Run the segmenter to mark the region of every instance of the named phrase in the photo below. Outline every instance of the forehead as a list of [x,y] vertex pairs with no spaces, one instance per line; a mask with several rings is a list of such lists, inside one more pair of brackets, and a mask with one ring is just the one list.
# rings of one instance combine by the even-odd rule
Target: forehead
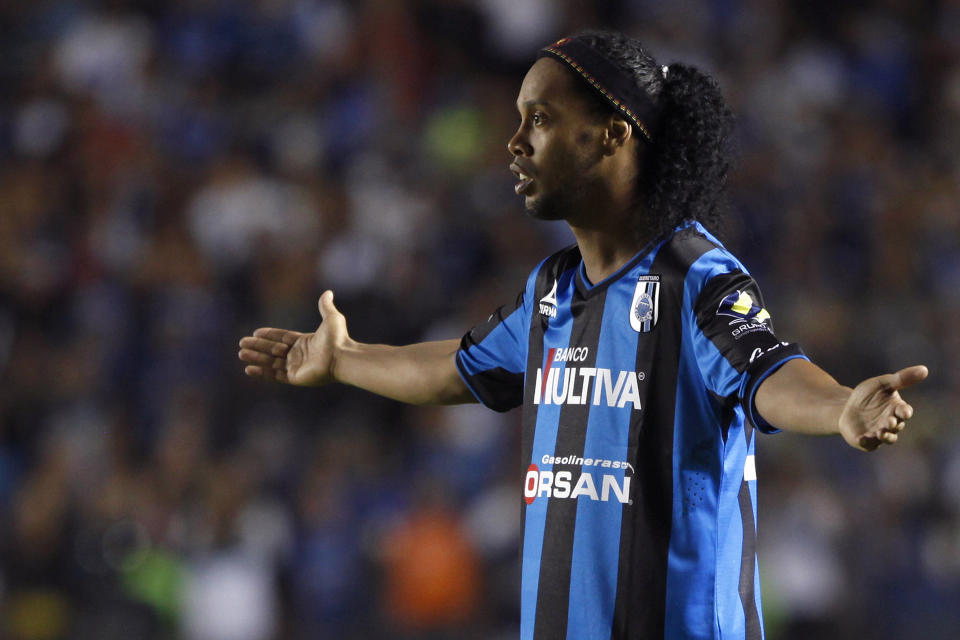
[[572,107],[571,103],[580,101],[581,97],[574,84],[577,80],[569,70],[560,62],[548,57],[543,57],[536,61],[524,77],[517,100],[517,107],[522,108],[525,104],[536,103],[549,103],[555,105],[565,104]]

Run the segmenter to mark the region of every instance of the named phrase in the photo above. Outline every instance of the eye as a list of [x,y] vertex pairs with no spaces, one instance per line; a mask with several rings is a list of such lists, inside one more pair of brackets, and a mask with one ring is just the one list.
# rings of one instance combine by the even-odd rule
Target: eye
[[545,115],[541,112],[534,112],[531,117],[531,119],[535,126],[540,126],[545,124],[546,119]]

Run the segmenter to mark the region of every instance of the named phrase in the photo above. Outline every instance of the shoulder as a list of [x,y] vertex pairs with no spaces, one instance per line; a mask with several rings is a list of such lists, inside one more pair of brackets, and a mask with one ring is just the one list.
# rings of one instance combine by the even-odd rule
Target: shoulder
[[528,294],[532,295],[541,290],[548,290],[565,273],[577,268],[581,261],[581,255],[578,247],[574,244],[564,248],[547,257],[538,264],[529,275],[526,290]]
[[578,267],[581,261],[581,254],[578,246],[573,244],[558,251],[544,259],[537,267],[534,271],[532,275],[548,275],[555,278],[565,272]]
[[704,284],[719,275],[730,273],[749,273],[743,263],[726,248],[721,241],[698,222],[693,222],[677,229],[665,240],[658,254],[658,261],[675,269],[682,275],[687,288],[695,292],[700,290]]

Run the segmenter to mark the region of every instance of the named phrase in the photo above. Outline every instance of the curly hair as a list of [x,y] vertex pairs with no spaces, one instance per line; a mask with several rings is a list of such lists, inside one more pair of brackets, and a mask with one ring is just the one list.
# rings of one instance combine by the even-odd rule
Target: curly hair
[[[637,192],[638,208],[637,232],[649,238],[666,235],[684,221],[696,220],[717,231],[726,213],[725,185],[731,157],[729,145],[733,126],[733,117],[715,80],[692,66],[676,63],[670,65],[665,76],[662,67],[638,40],[617,32],[587,31],[577,35],[613,64],[632,76],[659,109],[659,117],[653,125],[653,141],[637,145],[640,173]],[[599,114],[613,113],[612,107],[585,83],[579,85],[585,95],[590,94],[592,110]]]

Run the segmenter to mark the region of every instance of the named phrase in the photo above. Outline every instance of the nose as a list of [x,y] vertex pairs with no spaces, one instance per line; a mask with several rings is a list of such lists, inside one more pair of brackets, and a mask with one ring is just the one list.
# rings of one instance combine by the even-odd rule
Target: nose
[[515,156],[530,156],[532,153],[532,149],[527,139],[523,124],[520,125],[514,134],[508,141],[507,148],[510,153]]

